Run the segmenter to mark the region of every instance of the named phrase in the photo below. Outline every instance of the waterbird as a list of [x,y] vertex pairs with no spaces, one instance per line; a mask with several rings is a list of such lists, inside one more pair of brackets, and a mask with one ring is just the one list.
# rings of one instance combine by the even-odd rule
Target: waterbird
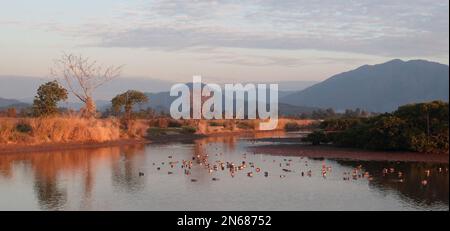
[[139,172],[139,176],[144,176],[144,173],[143,172]]

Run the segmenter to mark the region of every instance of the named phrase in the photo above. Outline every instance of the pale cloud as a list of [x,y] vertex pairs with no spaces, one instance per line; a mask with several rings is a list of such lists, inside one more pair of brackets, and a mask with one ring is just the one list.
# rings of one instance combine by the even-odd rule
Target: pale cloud
[[118,10],[118,14],[124,14],[117,19],[133,22],[123,26],[120,22],[116,24],[119,28],[96,34],[102,40],[96,45],[110,47],[140,47],[170,49],[183,49],[196,46],[215,47],[226,47],[260,49],[311,49],[350,52],[374,55],[393,56],[418,56],[443,55],[448,53],[448,1],[436,1],[431,4],[427,1],[414,1],[248,1],[231,2],[211,1],[159,1]]
[[[211,75],[220,76],[228,74],[263,76],[269,80],[272,73],[282,73],[288,78],[294,78],[300,71],[314,77],[324,78],[336,71],[342,71],[367,63],[375,63],[394,58],[423,58],[448,63],[449,42],[449,2],[445,0],[424,1],[420,0],[306,0],[190,1],[161,0],[145,1],[138,0],[120,1],[99,0],[94,2],[83,0],[67,3],[56,1],[44,0],[45,6],[31,1],[26,5],[17,4],[4,14],[0,15],[0,33],[4,32],[7,36],[0,40],[12,56],[17,53],[16,61],[23,59],[19,52],[25,43],[35,47],[36,54],[46,54],[50,57],[60,50],[81,51],[102,51],[96,56],[138,67],[139,71],[130,68],[131,72],[178,77],[192,72],[200,68]],[[144,55],[140,57],[123,54],[119,57],[106,55],[110,53],[119,54],[124,49],[130,54],[135,52]],[[158,69],[154,71],[140,59],[152,59]],[[49,47],[49,43],[56,44],[51,52],[42,48]],[[184,68],[160,70],[175,65]],[[29,13],[23,13],[25,5]]]

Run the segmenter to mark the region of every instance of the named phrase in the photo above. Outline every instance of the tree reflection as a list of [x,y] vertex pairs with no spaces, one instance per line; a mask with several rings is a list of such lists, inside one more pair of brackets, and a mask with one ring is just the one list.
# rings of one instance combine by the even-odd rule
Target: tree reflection
[[[448,164],[438,164],[418,162],[396,162],[368,161],[346,161],[338,160],[337,162],[342,165],[356,167],[361,165],[364,170],[369,172],[373,179],[369,182],[369,186],[375,187],[380,191],[392,190],[397,192],[402,196],[414,201],[414,203],[418,205],[422,204],[431,205],[437,202],[448,204],[449,202],[449,183]],[[426,170],[430,170],[429,176],[427,176]],[[426,185],[422,184],[423,180],[426,180]],[[387,173],[383,173],[383,170],[387,171]]]
[[143,161],[141,157],[145,158],[144,145],[135,145],[133,146],[128,146],[123,148],[120,153],[119,158],[117,161],[112,162],[112,179],[114,186],[116,186],[126,190],[128,192],[135,192],[140,190],[144,188],[145,183],[139,175],[138,163],[140,163]]
[[3,177],[10,178],[14,175],[14,166],[18,164],[22,164],[28,169],[32,169],[34,190],[36,194],[41,209],[50,210],[64,209],[67,204],[67,186],[63,183],[66,177],[76,175],[80,176],[81,180],[80,184],[82,192],[80,208],[89,208],[91,195],[95,184],[96,170],[100,163],[109,161],[116,167],[114,171],[120,173],[115,175],[120,175],[121,170],[120,163],[125,163],[126,177],[118,177],[125,179],[125,182],[135,182],[132,177],[133,171],[131,163],[118,161],[125,155],[127,160],[134,153],[141,153],[134,150],[143,150],[143,145],[136,146],[93,148],[69,150],[45,152],[32,152],[16,154],[10,154],[0,155],[0,171]]

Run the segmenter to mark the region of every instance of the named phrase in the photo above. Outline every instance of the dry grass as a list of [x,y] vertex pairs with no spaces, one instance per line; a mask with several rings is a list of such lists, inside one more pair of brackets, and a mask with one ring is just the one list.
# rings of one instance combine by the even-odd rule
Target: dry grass
[[147,131],[149,127],[149,122],[146,120],[133,120],[135,121],[130,121],[128,125],[127,130],[122,132],[124,133],[121,135],[125,138],[133,138],[133,139],[146,137],[147,135]]
[[[4,118],[0,117],[0,146],[13,144],[28,145],[71,143],[98,143],[114,141],[122,139],[141,139],[147,136],[147,132],[150,127],[164,128],[173,127],[181,128],[186,127],[190,127],[194,128],[197,134],[212,134],[258,130],[261,120],[216,120],[212,121],[208,120],[174,120],[167,118],[162,118],[150,120],[136,120],[132,121],[126,126],[121,125],[120,120],[115,118],[101,119],[87,119],[72,115],[44,118]],[[276,129],[283,130],[286,123],[294,123],[304,126],[315,122],[310,120],[301,120],[285,119],[281,118]]]
[[117,140],[121,138],[119,122],[115,119],[86,119],[73,116],[68,116],[64,117],[36,118],[11,119],[13,118],[0,118],[0,144],[26,144],[33,145],[37,144],[56,143],[83,142],[104,142]]

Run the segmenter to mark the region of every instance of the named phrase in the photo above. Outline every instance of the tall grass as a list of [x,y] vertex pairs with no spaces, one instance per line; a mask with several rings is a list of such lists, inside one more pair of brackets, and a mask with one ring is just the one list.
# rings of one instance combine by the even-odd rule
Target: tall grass
[[115,119],[86,119],[73,116],[65,116],[63,117],[35,118],[11,119],[13,118],[0,118],[0,144],[34,144],[57,143],[80,142],[104,142],[117,140],[121,138],[120,126],[118,121]]

